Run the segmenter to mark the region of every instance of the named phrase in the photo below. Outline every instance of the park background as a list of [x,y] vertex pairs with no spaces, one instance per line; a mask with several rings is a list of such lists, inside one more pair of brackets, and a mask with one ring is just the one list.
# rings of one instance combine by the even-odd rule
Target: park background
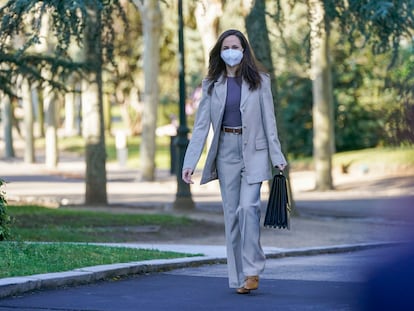
[[[227,28],[238,28],[247,34],[257,57],[270,73],[281,142],[290,162],[301,158],[312,157],[311,163],[316,175],[315,189],[328,190],[335,188],[332,178],[332,157],[334,153],[375,147],[412,148],[413,137],[413,5],[411,1],[250,1],[117,1],[57,2],[51,1],[3,1],[1,43],[2,53],[2,108],[4,157],[9,158],[15,155],[13,142],[16,133],[24,138],[24,162],[35,162],[35,144],[40,141],[45,147],[45,164],[50,167],[57,166],[63,138],[81,136],[86,164],[86,182],[85,204],[107,204],[105,164],[107,160],[107,141],[126,135],[129,139],[119,139],[117,147],[139,150],[137,167],[143,180],[155,180],[157,140],[156,128],[171,123],[179,124],[178,136],[187,140],[188,125],[192,126],[199,98],[199,86],[206,72],[209,51],[220,33]],[[186,142],[178,141],[178,163],[175,171],[180,171],[180,162]],[[340,164],[344,173],[357,164],[351,161]]]
[[[86,250],[62,242],[123,242],[138,238],[137,232],[114,234],[115,227],[160,226],[165,236],[158,239],[194,237],[198,239],[213,232],[222,234],[222,227],[171,215],[137,215],[108,213],[114,206],[92,211],[88,208],[107,206],[108,164],[115,164],[134,175],[133,185],[140,180],[150,189],[160,187],[158,170],[179,172],[179,162],[171,161],[172,154],[180,160],[175,134],[182,134],[185,139],[193,123],[199,97],[199,86],[206,72],[209,51],[220,33],[229,28],[237,28],[246,33],[258,58],[270,72],[281,141],[292,171],[311,170],[315,176],[314,190],[325,191],[328,197],[336,196],[337,177],[368,183],[369,176],[403,176],[408,185],[414,168],[413,130],[414,108],[413,1],[321,1],[139,1],[18,1],[0,1],[1,29],[0,33],[1,165],[22,174],[44,164],[43,174],[59,172],[68,156],[84,162],[85,171],[66,171],[58,176],[85,182],[84,203],[74,209],[44,209],[44,198],[38,197],[32,203],[12,201],[6,214],[7,178],[1,193],[1,237],[19,241],[57,241],[48,245],[32,243],[2,243],[2,277],[62,270],[92,264],[139,260],[135,251],[125,258],[117,257],[119,251],[90,247]],[[305,226],[303,218],[296,218],[301,225],[291,232],[281,234],[281,239],[309,242],[309,231],[317,235],[316,224]],[[374,232],[365,241],[362,233],[368,226],[353,223],[358,242],[376,241]],[[337,243],[338,224],[334,221],[332,230],[323,235]],[[386,184],[392,179],[384,179],[379,193],[388,193],[395,184]],[[138,190],[131,187],[129,191],[139,199]],[[153,239],[155,234],[147,234],[142,239]],[[310,230],[298,235],[305,227]],[[343,231],[349,232],[345,223]]]

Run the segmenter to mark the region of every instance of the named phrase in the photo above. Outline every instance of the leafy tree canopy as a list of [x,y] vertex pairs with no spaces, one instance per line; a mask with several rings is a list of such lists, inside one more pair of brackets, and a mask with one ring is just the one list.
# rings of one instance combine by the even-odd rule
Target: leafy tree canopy
[[[105,58],[111,61],[112,57],[114,36],[113,21],[114,16],[120,16],[126,21],[124,12],[119,0],[88,0],[84,1],[68,0],[45,0],[41,1],[21,0],[10,0],[0,8],[0,90],[9,95],[14,95],[13,88],[15,82],[10,77],[24,76],[30,80],[42,83],[46,82],[57,88],[63,89],[62,77],[87,65],[75,61],[70,57],[69,48],[74,44],[82,46],[85,26],[92,13],[97,12],[101,26],[102,44]],[[49,17],[49,32],[56,40],[54,48],[50,53],[36,53],[30,48],[41,43],[41,30],[43,19]],[[43,69],[48,69],[53,75],[52,79],[45,77]]]
[[393,0],[389,1],[367,0],[353,0],[341,1],[329,0],[332,9],[338,2],[337,10],[339,17],[339,22],[344,33],[348,33],[348,38],[353,47],[357,47],[357,42],[354,41],[355,35],[362,34],[365,40],[363,44],[369,43],[372,47],[374,54],[378,54],[393,50],[393,56],[391,66],[395,61],[398,53],[402,38],[407,38],[411,39],[414,33],[414,1],[408,0]]
[[[414,33],[414,1],[410,0],[385,0],[381,1],[377,0],[319,0],[323,2],[325,12],[324,25],[329,32],[333,21],[337,21],[343,34],[342,41],[347,41],[351,43],[353,49],[358,48],[368,45],[372,47],[374,54],[380,54],[392,50],[393,56],[390,65],[393,65],[398,55],[400,43],[402,39],[412,40]],[[284,18],[282,9],[281,0],[277,0],[278,11],[273,17],[283,34],[283,29],[280,27]],[[299,1],[293,0],[289,0],[288,3],[291,8],[300,3],[307,3],[314,0],[305,0]]]

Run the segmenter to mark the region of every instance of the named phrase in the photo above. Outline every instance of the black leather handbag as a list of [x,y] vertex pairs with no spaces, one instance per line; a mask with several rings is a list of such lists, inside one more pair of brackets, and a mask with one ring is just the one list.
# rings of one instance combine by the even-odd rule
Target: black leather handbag
[[281,170],[279,174],[274,175],[272,182],[268,201],[264,223],[265,227],[277,228],[284,229],[282,228],[290,229],[290,210],[287,187],[287,183],[286,179]]

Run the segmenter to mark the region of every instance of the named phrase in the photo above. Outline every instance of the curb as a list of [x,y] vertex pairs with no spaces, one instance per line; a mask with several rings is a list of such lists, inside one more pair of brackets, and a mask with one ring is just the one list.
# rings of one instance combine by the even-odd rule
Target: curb
[[[0,298],[26,293],[31,291],[56,288],[64,286],[72,286],[88,284],[108,279],[151,273],[155,273],[160,272],[189,267],[194,267],[203,265],[222,264],[226,263],[226,257],[197,256],[199,257],[192,257],[173,259],[151,260],[145,261],[102,265],[80,268],[65,272],[47,273],[21,277],[13,277],[0,279]],[[265,255],[267,259],[274,259],[287,257],[304,256],[349,252],[373,248],[391,246],[403,243],[401,242],[389,242],[385,243],[373,243],[346,245],[339,245],[322,247],[302,248],[277,251],[271,251]]]
[[267,254],[266,257],[268,259],[276,259],[286,257],[310,256],[314,255],[329,254],[336,254],[370,249],[372,248],[396,246],[405,242],[397,241],[395,242],[390,242],[368,243],[355,244],[343,245],[338,245],[322,247],[299,248],[283,251],[276,252]]
[[71,286],[88,284],[107,279],[150,273],[160,272],[187,267],[202,265],[207,264],[223,263],[224,258],[214,258],[201,256],[199,257],[191,257],[175,259],[153,260],[93,266],[75,269],[70,271],[32,275],[28,276],[6,278],[0,279],[0,299],[6,297],[37,290],[58,288],[64,286]]

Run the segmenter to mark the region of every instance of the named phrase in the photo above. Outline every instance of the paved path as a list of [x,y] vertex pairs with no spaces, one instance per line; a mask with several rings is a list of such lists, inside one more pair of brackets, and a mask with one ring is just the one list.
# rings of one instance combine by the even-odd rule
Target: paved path
[[[59,310],[84,311],[175,310],[183,311],[188,310],[314,310],[322,311],[343,310],[378,310],[371,307],[372,300],[366,294],[371,285],[366,281],[372,272],[379,271],[379,267],[389,260],[390,248],[376,248],[358,252],[287,258],[268,260],[265,272],[261,279],[260,288],[249,295],[237,295],[233,290],[228,288],[225,265],[212,265],[197,267],[191,267],[153,274],[154,273],[123,279],[119,279],[82,286],[57,289],[0,300],[0,311]],[[413,301],[405,301],[406,310],[412,310]],[[393,284],[399,288],[400,294],[409,291]],[[397,299],[390,292],[388,299]],[[403,303],[400,296],[396,305]],[[393,310],[404,310],[397,307]],[[405,281],[401,276],[400,282]]]

